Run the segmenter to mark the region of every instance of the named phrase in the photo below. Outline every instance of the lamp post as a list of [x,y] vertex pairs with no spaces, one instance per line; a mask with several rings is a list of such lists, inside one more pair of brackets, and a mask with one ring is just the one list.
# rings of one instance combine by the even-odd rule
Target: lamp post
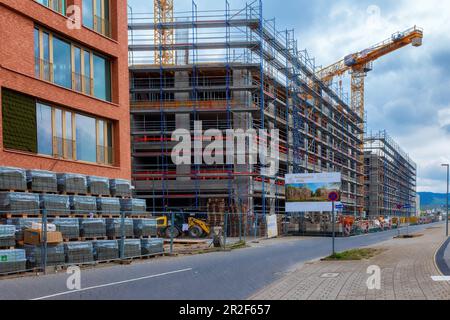
[[449,234],[449,189],[450,171],[450,164],[443,164],[442,166],[447,168],[447,184],[446,203],[446,235],[448,238]]

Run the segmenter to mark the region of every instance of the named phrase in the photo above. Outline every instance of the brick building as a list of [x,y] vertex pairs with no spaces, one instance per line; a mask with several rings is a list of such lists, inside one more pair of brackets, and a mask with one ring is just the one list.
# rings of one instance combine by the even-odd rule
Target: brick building
[[126,1],[92,0],[0,0],[0,103],[1,107],[0,122],[0,165],[102,176],[113,178],[130,179],[129,102],[127,12]]

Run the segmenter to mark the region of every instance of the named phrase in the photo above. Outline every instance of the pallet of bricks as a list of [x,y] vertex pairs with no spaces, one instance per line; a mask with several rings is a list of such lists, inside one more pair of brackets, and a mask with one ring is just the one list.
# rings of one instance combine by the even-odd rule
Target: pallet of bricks
[[[129,258],[159,254],[164,253],[163,240],[157,238],[157,221],[147,216],[145,200],[132,198],[131,185],[130,181],[119,179],[111,179],[99,177],[87,177],[78,174],[58,173],[47,171],[0,167],[0,274],[21,272],[41,267],[43,260],[43,220],[41,212],[44,208],[47,213],[47,265],[82,264],[105,260],[115,260],[122,256]],[[120,245],[122,233],[122,219],[118,218],[122,210],[128,217],[123,220],[125,240],[122,253]]]
[[225,200],[223,199],[218,199],[214,198],[216,199],[209,199],[207,205],[207,213],[208,211],[207,219],[207,223],[211,228],[216,227],[224,227],[225,217]]

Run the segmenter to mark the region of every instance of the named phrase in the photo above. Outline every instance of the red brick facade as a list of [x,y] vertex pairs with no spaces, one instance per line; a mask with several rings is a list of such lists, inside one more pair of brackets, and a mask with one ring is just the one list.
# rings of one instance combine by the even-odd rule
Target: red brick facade
[[[12,166],[30,169],[40,169],[61,172],[68,172],[117,178],[131,179],[129,100],[128,59],[127,6],[125,1],[111,1],[111,8],[112,40],[83,26],[79,29],[70,30],[67,26],[68,18],[32,0],[0,0],[0,88],[10,89],[74,111],[107,119],[114,122],[114,153],[115,161],[114,166],[102,165],[77,161],[59,159],[5,149],[3,143],[2,117],[0,111],[0,166]],[[112,102],[106,102],[95,98],[36,78],[35,74],[34,40],[33,35],[35,24],[63,37],[106,56],[111,59]],[[71,0],[67,3],[81,6],[82,0]],[[2,102],[0,89],[0,107]]]

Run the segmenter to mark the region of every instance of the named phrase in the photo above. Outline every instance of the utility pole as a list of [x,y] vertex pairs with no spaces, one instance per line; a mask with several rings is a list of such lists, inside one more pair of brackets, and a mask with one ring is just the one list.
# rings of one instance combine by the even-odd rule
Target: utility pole
[[449,196],[450,172],[450,164],[443,164],[442,166],[447,168],[447,184],[446,203],[446,235],[448,238],[449,234]]

